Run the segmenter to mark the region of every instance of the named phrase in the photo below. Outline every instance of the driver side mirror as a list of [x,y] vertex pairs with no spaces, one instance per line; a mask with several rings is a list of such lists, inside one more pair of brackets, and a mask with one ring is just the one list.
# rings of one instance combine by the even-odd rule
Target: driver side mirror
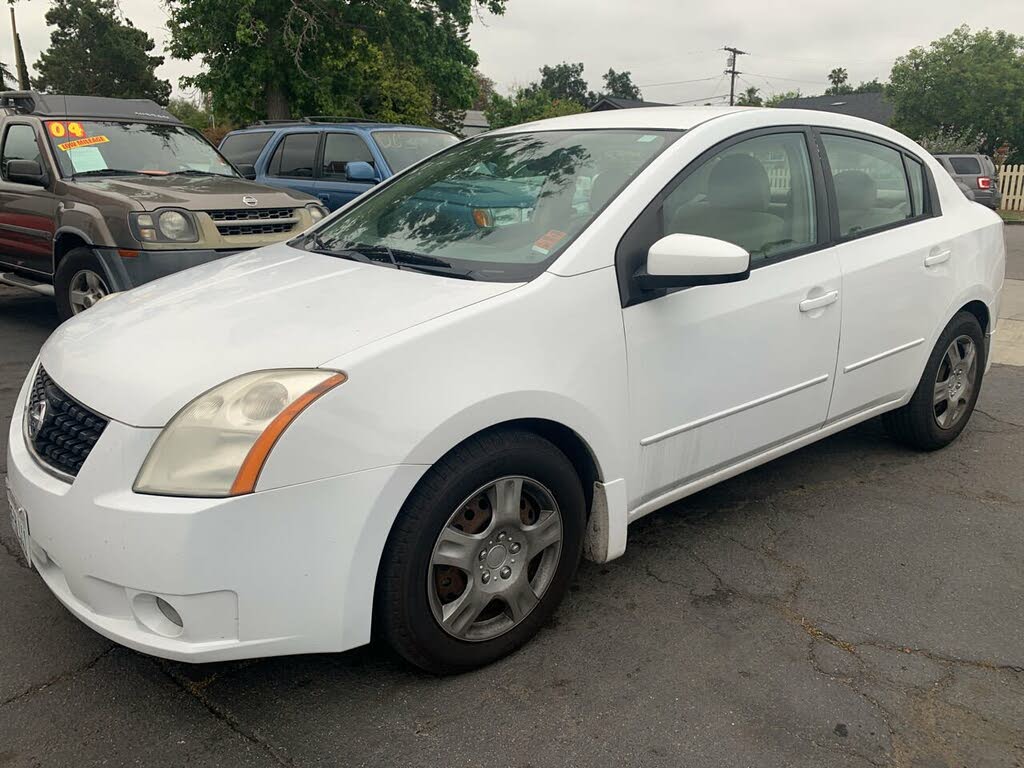
[[697,235],[677,233],[665,236],[650,247],[646,265],[636,272],[633,278],[642,290],[677,288],[742,281],[748,278],[750,273],[750,255],[746,250],[734,244],[721,240]]
[[258,175],[254,164],[238,164],[236,167],[240,174],[246,179],[251,180],[255,180]]
[[5,170],[6,179],[11,182],[45,187],[47,183],[47,176],[39,162],[35,160],[14,159],[7,162]]
[[360,161],[354,161],[346,163],[345,169],[346,179],[353,182],[363,182],[376,183],[377,179],[373,166],[366,162]]

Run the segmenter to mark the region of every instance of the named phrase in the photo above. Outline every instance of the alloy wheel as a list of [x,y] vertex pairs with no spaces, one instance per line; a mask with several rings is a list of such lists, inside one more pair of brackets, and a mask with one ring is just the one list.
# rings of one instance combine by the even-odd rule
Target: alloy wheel
[[101,275],[92,270],[82,269],[75,273],[69,284],[69,301],[73,314],[76,315],[90,308],[110,293],[109,288]]
[[960,335],[950,343],[939,365],[935,381],[933,402],[935,421],[941,429],[950,429],[960,421],[969,409],[977,382],[977,367],[978,357],[975,343],[968,335]]

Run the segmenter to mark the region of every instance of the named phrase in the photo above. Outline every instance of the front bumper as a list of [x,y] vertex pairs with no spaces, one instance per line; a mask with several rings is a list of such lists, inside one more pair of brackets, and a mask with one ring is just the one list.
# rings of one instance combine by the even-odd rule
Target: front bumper
[[177,272],[236,254],[247,249],[223,250],[198,249],[190,250],[148,250],[131,251],[138,255],[126,257],[121,255],[117,249],[107,248],[97,248],[96,253],[106,271],[113,290],[124,291]]
[[[131,491],[132,483],[159,430],[134,428],[112,421],[71,485],[45,472],[28,452],[21,429],[24,389],[10,429],[7,461],[9,486],[20,506],[28,512],[30,560],[57,598],[78,618],[104,636],[139,651],[179,661],[203,662],[297,653],[341,651],[369,641],[374,584],[381,553],[398,508],[426,468],[417,466],[385,467],[228,499],[192,499],[141,495]],[[159,608],[159,597],[180,615],[181,627],[171,622]]]

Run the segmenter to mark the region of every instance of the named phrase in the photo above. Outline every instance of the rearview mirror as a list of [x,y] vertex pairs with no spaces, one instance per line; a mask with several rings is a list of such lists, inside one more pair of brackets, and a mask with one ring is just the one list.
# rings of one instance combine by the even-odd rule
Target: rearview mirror
[[641,289],[648,290],[697,286],[742,281],[750,276],[750,254],[737,245],[725,241],[692,234],[671,234],[655,242],[649,249],[646,266],[637,271],[634,278]]
[[372,183],[377,182],[376,173],[372,165],[366,162],[360,161],[347,162],[345,169],[346,177],[348,181],[359,182],[368,182]]
[[46,174],[40,164],[34,160],[14,159],[7,162],[5,171],[5,175],[8,181],[16,183],[29,184],[39,186],[45,186],[47,182]]
[[254,164],[238,164],[236,167],[240,174],[246,179],[251,180],[255,180],[258,175]]

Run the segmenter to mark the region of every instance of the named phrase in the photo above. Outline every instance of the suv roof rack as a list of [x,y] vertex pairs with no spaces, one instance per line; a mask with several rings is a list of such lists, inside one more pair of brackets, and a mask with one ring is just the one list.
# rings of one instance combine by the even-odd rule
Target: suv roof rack
[[47,117],[65,118],[69,117],[128,120],[181,124],[180,120],[154,101],[147,99],[131,99],[43,93],[30,91],[0,91],[0,108],[16,114],[25,114]]
[[316,115],[312,116],[305,116],[300,118],[280,119],[266,119],[257,121],[248,127],[277,125],[293,125],[312,124],[335,123],[376,123],[381,122],[373,119],[358,117],[324,115]]

